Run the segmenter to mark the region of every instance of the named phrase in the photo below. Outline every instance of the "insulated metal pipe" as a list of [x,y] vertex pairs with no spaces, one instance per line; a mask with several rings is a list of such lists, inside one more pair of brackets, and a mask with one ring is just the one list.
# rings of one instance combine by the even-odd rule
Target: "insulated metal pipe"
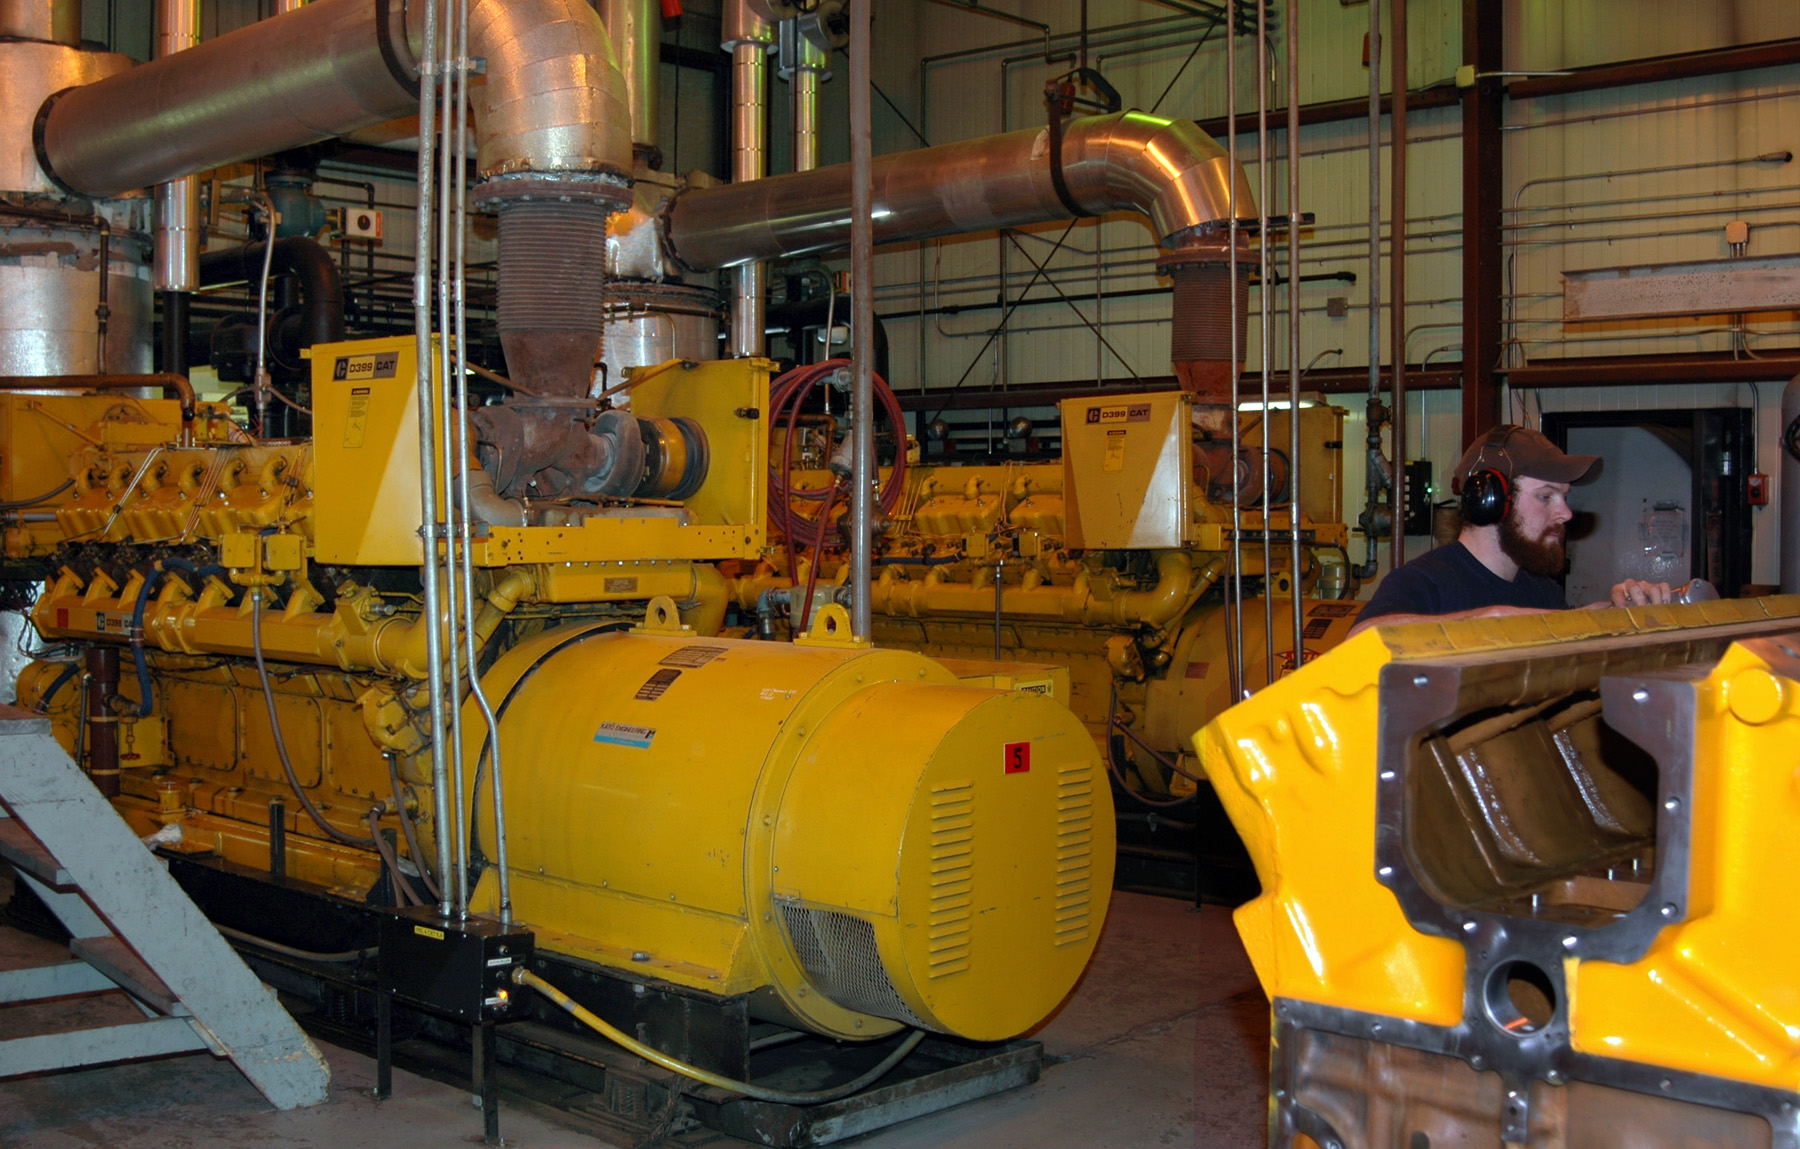
[[[198,288],[199,218],[198,179],[189,175],[157,185],[154,266],[154,287],[159,292],[191,293]],[[200,0],[159,0],[157,55],[158,60],[192,48],[199,44]]]
[[872,635],[872,520],[877,472],[874,450],[873,337],[873,221],[870,35],[871,27],[871,0],[851,0],[848,85],[851,157],[852,391],[851,395],[853,455],[851,509],[852,536],[851,540],[852,634],[860,639]]
[[[1126,112],[1069,120],[1064,129],[1063,172],[1072,200],[1087,214],[1132,210],[1145,215],[1163,242],[1202,225],[1226,220],[1233,210],[1253,217],[1256,201],[1241,170],[1231,163],[1224,149],[1189,121]],[[896,243],[1072,218],[1054,185],[1041,127],[880,157],[872,162],[873,243]],[[708,270],[756,261],[845,249],[851,240],[851,165],[835,165],[741,184],[683,192],[668,214],[671,244],[681,262],[692,270]]]
[[[41,108],[35,142],[40,167],[65,191],[88,198],[107,198],[193,173],[300,146],[407,115],[418,108],[417,79],[428,4],[401,4],[396,0],[318,0],[96,83],[63,90]],[[623,89],[600,18],[583,0],[477,0],[470,17],[471,54],[486,61],[486,82],[476,90],[478,164],[484,178],[529,172],[630,171],[630,131]]]
[[661,167],[658,146],[660,118],[660,45],[662,18],[659,0],[602,0],[601,13],[623,77],[629,110],[630,134],[635,156],[649,168]]
[[807,32],[798,19],[783,20],[779,28],[781,75],[791,85],[792,121],[792,170],[798,173],[818,168],[818,115],[819,85],[827,73],[828,59],[826,52]]
[[[766,175],[767,74],[766,55],[774,37],[772,26],[752,9],[747,0],[729,0],[726,7],[722,46],[732,54],[732,98],[731,103],[732,187],[745,187]],[[753,261],[737,261],[729,323],[728,352],[737,357],[762,355],[764,345],[764,267]]]
[[82,15],[80,0],[0,0],[0,38],[49,42],[78,47],[81,39]]

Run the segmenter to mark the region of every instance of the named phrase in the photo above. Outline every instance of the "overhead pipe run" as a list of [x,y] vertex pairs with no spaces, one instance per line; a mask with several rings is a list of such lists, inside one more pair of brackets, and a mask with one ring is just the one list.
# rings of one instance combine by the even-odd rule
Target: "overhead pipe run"
[[[726,0],[721,47],[731,54],[731,133],[733,186],[743,187],[766,176],[767,73],[766,56],[775,38],[774,27],[750,6],[749,0]],[[735,265],[728,338],[728,353],[737,357],[761,355],[764,349],[765,269],[759,261],[740,261]]]
[[[1235,397],[1248,279],[1248,260],[1231,258],[1229,218],[1255,219],[1257,202],[1243,173],[1220,145],[1188,121],[1124,112],[1070,120],[1063,127],[1060,173],[1066,197],[1058,190],[1047,129],[1032,129],[878,157],[872,163],[872,227],[874,244],[900,243],[1126,210],[1144,215],[1168,252],[1159,265],[1175,282],[1172,358],[1184,386],[1201,397],[1215,423]],[[740,184],[687,191],[676,198],[667,217],[670,246],[681,264],[698,271],[844,249],[851,239],[852,185],[850,165],[837,165]]]
[[[1046,129],[1030,129],[874,158],[872,169],[874,243],[889,244],[1072,218],[1051,177]],[[1189,232],[1228,220],[1233,182],[1225,150],[1192,123],[1132,112],[1069,120],[1064,126],[1063,177],[1074,204],[1088,215],[1130,210],[1145,215],[1165,246],[1174,246]],[[851,240],[851,171],[847,163],[740,184],[684,191],[674,202],[668,220],[671,245],[682,264],[697,271],[845,249]],[[1254,198],[1241,168],[1235,178],[1239,218],[1255,218]]]

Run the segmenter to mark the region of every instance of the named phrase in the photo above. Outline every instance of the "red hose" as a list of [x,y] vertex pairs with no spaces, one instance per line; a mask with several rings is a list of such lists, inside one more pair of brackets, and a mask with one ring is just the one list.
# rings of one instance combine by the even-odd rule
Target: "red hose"
[[[771,526],[785,537],[790,586],[797,581],[796,552],[809,545],[816,551],[811,582],[816,583],[818,567],[838,492],[838,485],[816,490],[794,490],[792,483],[792,445],[803,403],[815,386],[828,380],[838,369],[850,367],[849,361],[841,358],[795,368],[777,378],[771,386],[770,411],[771,429],[779,423],[786,431],[779,468],[771,461],[769,478],[768,515]],[[904,415],[890,386],[878,374],[873,376],[874,392],[895,431],[897,447],[894,465],[878,493],[877,504],[883,514],[891,513],[898,504],[904,489],[906,466]],[[804,514],[805,504],[822,505],[822,512],[816,520]],[[803,507],[797,512],[794,502],[798,499]]]

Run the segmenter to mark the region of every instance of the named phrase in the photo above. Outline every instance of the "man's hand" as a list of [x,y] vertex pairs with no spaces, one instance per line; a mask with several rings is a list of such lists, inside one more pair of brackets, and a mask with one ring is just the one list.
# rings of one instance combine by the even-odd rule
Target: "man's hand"
[[1612,607],[1625,607],[1669,603],[1673,594],[1667,582],[1652,583],[1644,580],[1628,579],[1614,586],[1611,591],[1610,601],[1597,603],[1590,609]]

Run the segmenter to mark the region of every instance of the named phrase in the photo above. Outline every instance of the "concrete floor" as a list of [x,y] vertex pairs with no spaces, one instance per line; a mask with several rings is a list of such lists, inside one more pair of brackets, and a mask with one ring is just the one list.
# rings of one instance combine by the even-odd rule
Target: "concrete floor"
[[[1090,970],[1062,1009],[1039,1031],[1048,1062],[1038,1083],[870,1135],[854,1143],[874,1149],[1014,1149],[1058,1145],[1090,1147],[1193,1146],[1197,1149],[1248,1149],[1265,1143],[1268,1010],[1226,911],[1134,894],[1117,894]],[[323,1045],[334,1072],[330,1104],[299,1112],[274,1113],[229,1063],[198,1055],[0,1082],[0,1145],[22,1149],[199,1149],[217,1146],[265,1146],[301,1149],[401,1149],[479,1142],[480,1118],[464,1091],[396,1070],[394,1099],[372,1101],[373,1061],[354,1052]],[[509,1102],[501,1120],[507,1142],[531,1149],[591,1149],[608,1143],[562,1113]],[[66,1000],[53,1007],[62,1019],[96,1022],[127,1005],[115,996]],[[0,928],[0,968],[18,964],[49,943]],[[32,1018],[14,1007],[0,1009],[0,1038],[17,1034]]]

